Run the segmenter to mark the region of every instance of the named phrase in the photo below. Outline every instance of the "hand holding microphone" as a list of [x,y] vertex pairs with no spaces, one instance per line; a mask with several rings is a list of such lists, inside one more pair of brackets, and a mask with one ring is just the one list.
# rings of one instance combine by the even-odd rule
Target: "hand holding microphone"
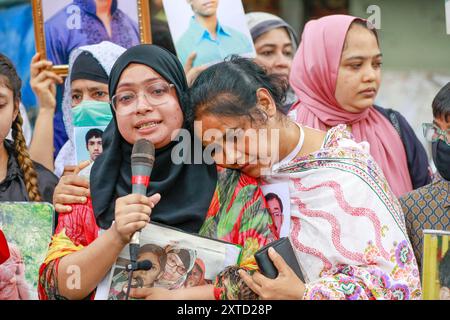
[[155,149],[153,145],[145,139],[142,139],[137,141],[133,148],[131,159],[132,169],[132,194],[117,199],[115,213],[115,227],[124,245],[132,242],[138,245],[139,232],[150,220],[150,215],[154,207],[159,201],[161,197],[158,193],[148,197],[146,195],[154,160]]
[[116,203],[116,230],[121,234],[126,236],[121,239],[129,242],[130,262],[127,268],[128,274],[128,284],[125,299],[128,300],[130,292],[134,271],[142,269],[149,270],[153,264],[148,260],[138,261],[140,245],[140,230],[143,229],[150,220],[150,214],[155,205],[160,199],[160,195],[156,194],[150,197],[146,196],[155,157],[155,149],[152,143],[144,139],[137,141],[133,147],[131,158],[132,180],[132,195],[118,199]]
[[158,193],[149,197],[135,194],[132,194],[116,199],[115,222],[113,226],[118,234],[123,245],[129,244],[134,233],[140,230],[146,226],[146,224],[150,222],[150,216],[153,208],[159,201],[161,197]]

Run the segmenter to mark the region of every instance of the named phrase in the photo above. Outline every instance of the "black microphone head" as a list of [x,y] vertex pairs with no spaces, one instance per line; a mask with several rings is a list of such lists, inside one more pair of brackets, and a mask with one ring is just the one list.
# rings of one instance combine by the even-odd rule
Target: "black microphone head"
[[155,158],[155,148],[153,144],[149,141],[145,139],[139,139],[134,145],[132,150],[131,161],[131,165],[146,165],[152,167],[153,167],[154,162]]
[[139,261],[137,264],[137,269],[140,270],[146,271],[151,269],[152,267],[152,262],[148,260],[142,260],[144,261]]

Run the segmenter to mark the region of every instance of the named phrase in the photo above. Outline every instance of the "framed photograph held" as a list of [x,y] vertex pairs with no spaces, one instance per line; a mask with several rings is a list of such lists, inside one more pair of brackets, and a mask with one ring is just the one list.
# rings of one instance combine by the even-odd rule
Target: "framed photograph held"
[[149,2],[142,0],[128,1],[122,0],[32,0],[33,15],[36,45],[36,50],[41,53],[41,57],[52,61],[54,65],[53,69],[57,74],[67,75],[69,55],[75,49],[81,46],[95,44],[105,41],[109,41],[126,48],[142,43],[151,43],[150,16]]

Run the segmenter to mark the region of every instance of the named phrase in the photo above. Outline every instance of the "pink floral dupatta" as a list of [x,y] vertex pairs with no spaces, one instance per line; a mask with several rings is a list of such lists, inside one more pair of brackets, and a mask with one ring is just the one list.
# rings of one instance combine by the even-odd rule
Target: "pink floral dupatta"
[[341,55],[347,32],[352,22],[359,18],[343,15],[334,15],[311,21],[306,24],[302,37],[302,41],[293,62],[290,83],[300,100],[292,108],[298,122],[310,127],[323,130],[341,124],[347,124],[352,126],[352,134],[357,142],[366,141],[370,143],[370,152],[381,167],[395,195],[400,196],[412,190],[412,183],[407,164],[407,159],[405,150],[399,135],[389,121],[373,107],[368,109],[361,113],[351,113],[346,111],[340,106],[335,97],[335,91]]

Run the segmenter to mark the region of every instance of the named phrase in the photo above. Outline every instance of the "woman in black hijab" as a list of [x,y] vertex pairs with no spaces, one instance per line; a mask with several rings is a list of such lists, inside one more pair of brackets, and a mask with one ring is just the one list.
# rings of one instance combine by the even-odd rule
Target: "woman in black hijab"
[[[225,298],[255,298],[254,294],[247,288],[240,289],[243,283],[237,273],[238,267],[255,270],[254,252],[273,239],[273,224],[256,181],[234,170],[218,170],[215,165],[194,164],[195,134],[183,135],[183,140],[178,141],[182,129],[189,130],[190,113],[187,84],[182,66],[175,56],[166,50],[153,45],[141,45],[129,49],[118,59],[110,74],[109,90],[114,117],[104,134],[104,152],[94,162],[90,177],[92,199],[85,205],[72,205],[72,213],[60,215],[56,235],[50,245],[49,253],[40,273],[40,297],[46,299],[68,298],[79,299],[88,296],[97,286],[135,232],[141,229],[151,220],[204,236],[223,240],[241,245],[243,249],[241,265],[227,268],[217,278],[215,285],[171,291],[163,288],[136,289],[133,293],[135,297],[192,299]],[[150,140],[156,147],[155,162],[146,196],[131,195],[131,166],[130,159],[133,143],[142,138]],[[82,276],[81,290],[66,287],[68,278],[67,269],[74,265],[80,266]],[[98,236],[98,226],[106,231]],[[187,141],[190,147],[180,152]],[[91,268],[95,260],[95,268]]]
[[[131,165],[130,161],[133,144],[140,138],[147,138],[155,144],[156,151],[154,166],[147,195],[158,193],[162,195],[161,201],[152,211],[152,220],[158,222],[171,225],[189,232],[198,232],[203,223],[215,189],[217,180],[217,171],[215,165],[199,164],[187,165],[189,154],[183,155],[185,162],[175,165],[171,158],[173,149],[182,142],[171,141],[171,134],[182,127],[187,129],[187,108],[188,102],[186,93],[188,89],[183,69],[176,57],[160,47],[142,45],[129,50],[118,59],[111,72],[109,85],[110,95],[113,99],[114,119],[105,131],[103,138],[106,144],[104,154],[95,162],[91,175],[91,192],[97,224],[102,228],[108,228],[114,219],[114,198],[131,194]],[[167,102],[151,107],[137,96],[140,86],[148,96],[153,97],[147,90],[158,90],[159,95],[167,88]],[[114,97],[131,94],[135,96],[137,106],[128,105],[129,109],[122,114],[117,114],[117,107],[123,113],[121,102],[114,103]],[[139,129],[139,124],[154,125],[149,129]],[[118,88],[119,83],[130,83],[124,87]],[[121,130],[116,126],[119,121],[122,125]],[[105,183],[105,177],[113,183]]]

